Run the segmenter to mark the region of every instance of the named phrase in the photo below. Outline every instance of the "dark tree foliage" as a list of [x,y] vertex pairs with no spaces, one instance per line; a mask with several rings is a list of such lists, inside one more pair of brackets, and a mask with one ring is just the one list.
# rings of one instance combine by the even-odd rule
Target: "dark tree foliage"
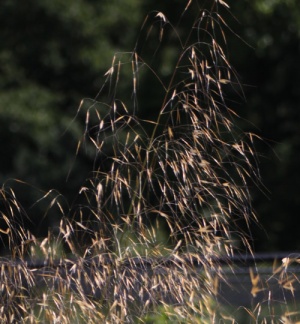
[[[1,185],[5,187],[13,187],[24,206],[29,208],[50,189],[54,189],[62,193],[71,204],[85,180],[93,169],[94,152],[87,147],[76,154],[76,147],[84,131],[85,110],[76,115],[80,100],[84,97],[94,97],[103,81],[103,75],[110,64],[114,53],[132,46],[137,32],[134,26],[140,22],[140,7],[137,1],[126,1],[121,4],[117,1],[34,1],[20,2],[5,0],[1,2],[0,19],[0,102],[0,125],[1,147],[0,176]],[[49,227],[59,220],[55,215],[42,217],[43,211],[49,202],[44,205],[37,204],[30,212],[33,224],[31,226],[38,232],[47,233]],[[30,186],[13,181],[10,179],[20,179]],[[37,190],[29,187],[34,186]]]
[[238,112],[251,123],[241,123],[241,127],[245,130],[249,129],[259,134],[265,139],[265,143],[261,142],[257,149],[261,153],[260,168],[264,183],[268,191],[265,196],[253,189],[254,204],[264,231],[255,228],[253,232],[258,250],[298,250],[300,243],[297,226],[300,203],[299,197],[300,179],[299,167],[300,157],[299,151],[300,139],[300,112],[299,105],[300,99],[299,62],[300,14],[299,3],[295,1],[279,1],[269,2],[256,0],[258,1],[250,1],[236,2],[232,4],[232,10],[239,22],[241,28],[239,34],[242,39],[250,45],[242,49],[237,48],[230,53],[231,58],[245,85],[244,87],[246,102]]
[[[95,151],[87,144],[76,154],[77,142],[83,138],[86,111],[82,110],[76,115],[80,100],[84,97],[94,98],[104,79],[103,75],[110,66],[114,53],[121,51],[130,51],[136,48],[137,52],[147,58],[149,64],[160,64],[152,67],[161,72],[166,83],[172,72],[170,69],[175,58],[178,39],[170,32],[167,37],[169,46],[160,51],[159,33],[161,20],[157,19],[157,28],[145,35],[137,33],[147,14],[153,17],[160,11],[164,12],[171,23],[178,22],[182,36],[189,31],[190,23],[188,15],[178,16],[183,10],[186,3],[181,1],[139,1],[135,0],[87,1],[15,1],[5,0],[1,2],[0,19],[0,132],[1,144],[0,181],[3,186],[14,186],[20,200],[26,207],[30,206],[52,187],[66,197],[66,202],[71,205],[84,181],[88,179],[95,163]],[[259,167],[266,189],[266,196],[256,187],[252,187],[253,203],[264,230],[253,228],[257,250],[295,250],[300,244],[297,233],[297,217],[300,205],[299,194],[300,183],[299,164],[300,129],[299,90],[299,51],[300,9],[296,0],[284,1],[242,1],[230,1],[231,13],[222,8],[222,15],[237,34],[229,32],[227,36],[230,61],[239,73],[244,93],[238,92],[232,105],[245,119],[240,119],[240,128],[245,131],[252,131],[265,138],[265,143],[257,143],[257,150],[262,154]],[[161,86],[154,77],[145,74],[139,80],[137,115],[154,121],[158,112],[157,103],[162,93]],[[45,218],[45,223],[41,224],[41,211],[44,207],[35,206],[30,216],[34,228],[45,231],[58,220],[52,215]],[[131,99],[132,93],[132,84],[121,84],[118,89]],[[26,186],[9,180],[17,178],[43,191],[30,189]],[[146,35],[148,52],[143,51]],[[198,1],[192,1],[192,6],[198,6]],[[211,7],[211,2],[206,0],[205,5]]]

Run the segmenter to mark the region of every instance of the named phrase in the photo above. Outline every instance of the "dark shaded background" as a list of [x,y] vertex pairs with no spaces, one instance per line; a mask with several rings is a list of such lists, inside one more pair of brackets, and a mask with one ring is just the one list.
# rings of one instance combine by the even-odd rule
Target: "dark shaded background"
[[[44,216],[42,212],[57,193],[64,195],[63,202],[70,207],[76,201],[80,188],[92,174],[96,152],[86,143],[76,156],[76,147],[84,132],[86,110],[77,111],[81,98],[94,98],[104,80],[103,74],[109,69],[114,53],[133,50],[139,35],[140,28],[146,15],[155,10],[162,11],[175,26],[186,3],[181,1],[122,0],[98,1],[89,0],[63,1],[43,0],[22,2],[5,0],[0,4],[0,128],[1,151],[0,168],[0,184],[6,188],[12,187],[25,208],[31,221],[28,227],[39,235],[46,235],[49,227],[59,221],[59,216],[54,212]],[[256,144],[256,148],[259,153],[259,167],[265,188],[252,187],[253,204],[263,229],[253,225],[252,232],[257,251],[287,250],[297,250],[300,245],[298,230],[300,179],[299,163],[300,157],[300,81],[299,77],[300,21],[300,8],[296,0],[284,1],[247,0],[243,1],[228,1],[231,10],[221,9],[221,14],[230,27],[227,31],[229,59],[239,75],[244,91],[244,97],[233,93],[227,94],[233,97],[232,105],[241,117],[236,121],[242,130],[255,132],[265,140]],[[150,119],[159,85],[144,77],[139,84],[139,114]],[[168,78],[172,71],[172,63],[176,55],[176,41],[170,40],[157,55],[157,68],[163,77]],[[132,93],[132,80],[119,85],[119,97],[130,97]],[[181,35],[188,33],[190,17],[182,16],[180,26]],[[149,57],[155,52],[158,44],[157,38],[148,42],[150,49],[142,54]],[[35,204],[49,189],[55,189],[47,199]],[[202,6],[202,1],[194,2],[195,9]],[[203,1],[203,5],[210,5],[209,1]]]

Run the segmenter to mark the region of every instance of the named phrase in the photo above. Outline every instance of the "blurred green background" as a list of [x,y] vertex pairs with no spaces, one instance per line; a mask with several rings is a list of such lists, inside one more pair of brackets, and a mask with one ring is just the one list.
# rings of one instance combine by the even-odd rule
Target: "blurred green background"
[[[34,0],[22,1],[2,0],[0,6],[0,137],[1,144],[0,184],[6,188],[12,187],[29,215],[31,222],[28,226],[37,235],[46,235],[49,227],[59,221],[59,217],[53,213],[44,217],[41,212],[46,205],[34,203],[50,189],[55,189],[55,194],[61,193],[68,208],[77,200],[79,190],[92,175],[96,152],[87,143],[76,153],[77,144],[84,134],[86,109],[77,110],[82,98],[94,98],[105,80],[104,73],[110,68],[113,55],[121,51],[129,52],[134,49],[143,22],[147,14],[156,10],[162,11],[175,26],[188,1],[118,0]],[[231,10],[221,9],[221,15],[228,23],[228,55],[239,76],[244,92],[244,98],[230,92],[233,107],[241,117],[236,121],[242,130],[255,132],[265,140],[256,144],[256,149],[259,153],[259,166],[264,185],[263,192],[254,186],[252,188],[253,204],[262,227],[253,226],[252,233],[256,251],[297,250],[300,246],[300,237],[297,226],[300,215],[300,102],[300,7],[296,0],[247,0],[243,1],[228,1]],[[160,87],[150,79],[141,78],[138,86],[139,92],[138,114],[150,119]],[[166,78],[172,73],[172,61],[176,55],[176,43],[171,39],[159,54],[157,70]],[[120,85],[118,96],[127,98],[132,96],[132,79]],[[190,18],[183,15],[180,26],[181,35],[188,34]],[[159,42],[149,40],[150,51],[144,53],[150,60]],[[25,184],[11,179],[23,180]],[[202,1],[209,5],[210,1]]]

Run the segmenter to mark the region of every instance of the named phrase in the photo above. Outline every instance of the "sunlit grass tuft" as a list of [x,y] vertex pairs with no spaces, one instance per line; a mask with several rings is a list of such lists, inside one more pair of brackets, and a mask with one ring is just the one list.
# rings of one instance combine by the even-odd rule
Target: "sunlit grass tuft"
[[[188,1],[182,15],[190,14],[194,17],[189,35],[181,35],[180,24],[173,25],[163,12],[154,12],[147,15],[134,51],[115,55],[105,77],[105,81],[96,98],[82,100],[77,113],[86,113],[83,138],[78,142],[78,151],[84,148],[89,152],[95,151],[94,170],[82,188],[78,188],[80,200],[72,209],[63,207],[58,196],[52,199],[46,212],[54,209],[60,220],[49,232],[48,237],[36,238],[23,224],[24,217],[29,217],[20,205],[12,190],[2,187],[1,192],[1,233],[11,254],[1,262],[0,320],[4,322],[21,321],[27,323],[140,323],[235,323],[234,313],[228,312],[219,301],[219,283],[227,280],[220,261],[244,251],[252,253],[249,226],[256,219],[251,203],[249,181],[258,186],[260,181],[256,166],[257,162],[253,143],[257,136],[243,133],[235,125],[236,113],[231,109],[228,94],[243,92],[236,75],[227,57],[226,34],[229,30],[217,7],[228,4],[220,0],[214,2],[210,8],[203,8],[195,1]],[[153,80],[147,87],[158,86],[151,119],[145,119],[140,112],[139,87],[146,80]],[[156,68],[155,62],[167,39],[176,39],[178,56],[168,63],[168,69]],[[261,318],[261,305],[254,305],[253,309],[242,307],[252,320],[268,321],[268,317]],[[296,279],[291,275],[279,275],[278,285],[291,290]],[[117,96],[123,81],[132,83],[132,93],[124,99]],[[255,273],[251,273],[253,295],[263,290]],[[279,320],[288,321],[296,314],[287,308]],[[284,267],[273,274],[284,273]],[[50,191],[43,198],[52,196]]]

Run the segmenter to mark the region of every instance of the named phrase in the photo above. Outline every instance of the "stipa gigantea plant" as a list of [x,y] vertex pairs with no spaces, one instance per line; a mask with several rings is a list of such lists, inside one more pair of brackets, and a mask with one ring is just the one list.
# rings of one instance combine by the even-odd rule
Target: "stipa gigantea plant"
[[[238,79],[226,56],[226,24],[218,10],[219,5],[228,6],[223,2],[216,2],[208,9],[201,9],[190,0],[184,9],[184,16],[190,10],[196,10],[196,16],[188,35],[182,38],[180,29],[173,26],[164,13],[155,12],[148,16],[143,26],[141,35],[146,35],[150,42],[153,29],[158,26],[157,34],[158,42],[162,42],[169,31],[178,41],[179,49],[170,77],[161,77],[153,62],[155,58],[147,59],[141,53],[147,45],[141,46],[139,42],[131,54],[115,54],[111,67],[106,74],[106,84],[110,92],[108,101],[102,101],[103,96],[101,91],[91,105],[83,100],[80,110],[87,107],[85,135],[95,147],[97,158],[91,186],[81,189],[89,200],[94,199],[94,208],[89,210],[96,225],[88,252],[92,254],[106,253],[119,262],[132,257],[144,266],[144,256],[153,257],[150,268],[159,268],[151,278],[143,277],[133,261],[131,268],[132,272],[123,278],[125,286],[131,291],[131,287],[141,287],[139,297],[147,303],[164,302],[165,298],[170,302],[186,306],[200,315],[204,306],[196,307],[193,302],[205,302],[205,296],[213,296],[217,290],[217,276],[221,275],[218,264],[213,261],[223,256],[232,256],[241,245],[250,250],[249,236],[240,228],[241,219],[247,225],[255,218],[251,205],[251,199],[248,189],[248,178],[258,179],[254,166],[255,154],[251,145],[255,136],[251,134],[241,134],[234,124],[236,115],[230,106],[225,92],[235,90],[239,87]],[[162,88],[158,102],[155,118],[146,120],[139,114],[139,85],[148,74],[152,74]],[[132,101],[123,100],[117,96],[122,77],[130,67],[132,78]],[[157,239],[158,227],[167,228],[168,246],[162,247]],[[127,304],[138,297],[127,293],[118,295],[118,303],[127,310]],[[192,268],[195,262],[203,267],[204,271],[200,277]],[[168,256],[172,264],[164,265],[162,260]],[[164,280],[154,279],[157,272]]]
[[[252,167],[256,157],[251,144],[254,134],[241,134],[234,124],[235,113],[231,110],[226,99],[226,90],[230,89],[236,90],[238,83],[235,73],[225,54],[226,39],[224,30],[227,26],[217,9],[220,4],[227,6],[224,2],[215,2],[210,10],[200,9],[191,28],[191,32],[184,40],[162,12],[152,14],[154,22],[148,17],[143,27],[148,35],[155,23],[159,22],[158,38],[162,41],[165,29],[171,26],[172,32],[178,39],[180,50],[169,78],[160,78],[159,72],[153,71],[151,64],[139,54],[138,49],[130,54],[131,62],[122,61],[124,55],[115,55],[111,67],[108,71],[106,83],[110,88],[109,102],[103,102],[96,99],[90,104],[83,101],[80,109],[87,104],[86,135],[95,146],[97,157],[106,163],[96,164],[91,187],[81,189],[91,201],[90,192],[94,197],[94,208],[90,210],[99,228],[95,233],[101,237],[101,249],[118,253],[120,257],[129,251],[139,255],[137,245],[148,247],[156,241],[156,224],[164,224],[169,232],[169,239],[173,246],[173,253],[181,251],[199,252],[207,258],[223,255],[233,255],[235,248],[235,240],[240,242],[249,249],[250,245],[248,238],[239,226],[240,219],[247,223],[254,218],[247,180],[251,177],[257,179],[256,169]],[[136,111],[138,99],[138,85],[147,73],[153,73],[163,89],[155,120],[143,120]],[[133,101],[128,104],[116,95],[123,71],[130,64],[133,81]],[[129,233],[133,244],[122,249],[122,241]],[[192,6],[191,0],[185,9],[186,13]],[[96,124],[92,122],[92,115],[98,120]]]
[[[218,0],[206,9],[196,1],[187,1],[181,17],[194,16],[188,35],[181,35],[180,24],[175,28],[163,12],[152,12],[145,20],[137,46],[133,52],[115,55],[105,83],[95,100],[83,100],[78,112],[87,109],[84,142],[88,139],[96,151],[95,168],[86,186],[80,189],[80,194],[86,198],[86,202],[73,211],[64,211],[58,203],[62,217],[55,236],[39,241],[32,239],[34,246],[48,256],[51,240],[65,243],[75,258],[50,262],[35,270],[39,279],[31,283],[31,275],[25,276],[26,291],[31,298],[22,300],[23,318],[30,322],[48,320],[66,322],[83,321],[117,323],[138,321],[145,322],[151,313],[163,312],[173,321],[175,314],[179,322],[217,322],[219,314],[215,299],[222,274],[218,259],[231,256],[242,246],[251,251],[248,235],[239,227],[242,220],[247,226],[254,217],[248,186],[248,178],[258,178],[254,166],[255,155],[251,145],[254,138],[254,134],[241,134],[234,124],[235,112],[231,109],[226,95],[227,91],[237,90],[239,83],[226,55],[226,38],[227,26],[219,11],[219,6],[229,7],[224,1]],[[176,38],[178,46],[171,75],[163,76],[155,65],[155,56],[150,59],[143,53],[155,34],[162,49],[165,37]],[[160,85],[154,107],[155,117],[146,119],[140,114],[139,85],[150,76]],[[118,97],[118,89],[129,72],[132,84],[132,98],[123,100]],[[109,93],[106,102],[104,94],[107,89]],[[30,289],[39,286],[40,292]],[[160,239],[162,232],[168,238]],[[11,270],[2,270],[5,276]],[[21,240],[26,240],[21,230]]]

